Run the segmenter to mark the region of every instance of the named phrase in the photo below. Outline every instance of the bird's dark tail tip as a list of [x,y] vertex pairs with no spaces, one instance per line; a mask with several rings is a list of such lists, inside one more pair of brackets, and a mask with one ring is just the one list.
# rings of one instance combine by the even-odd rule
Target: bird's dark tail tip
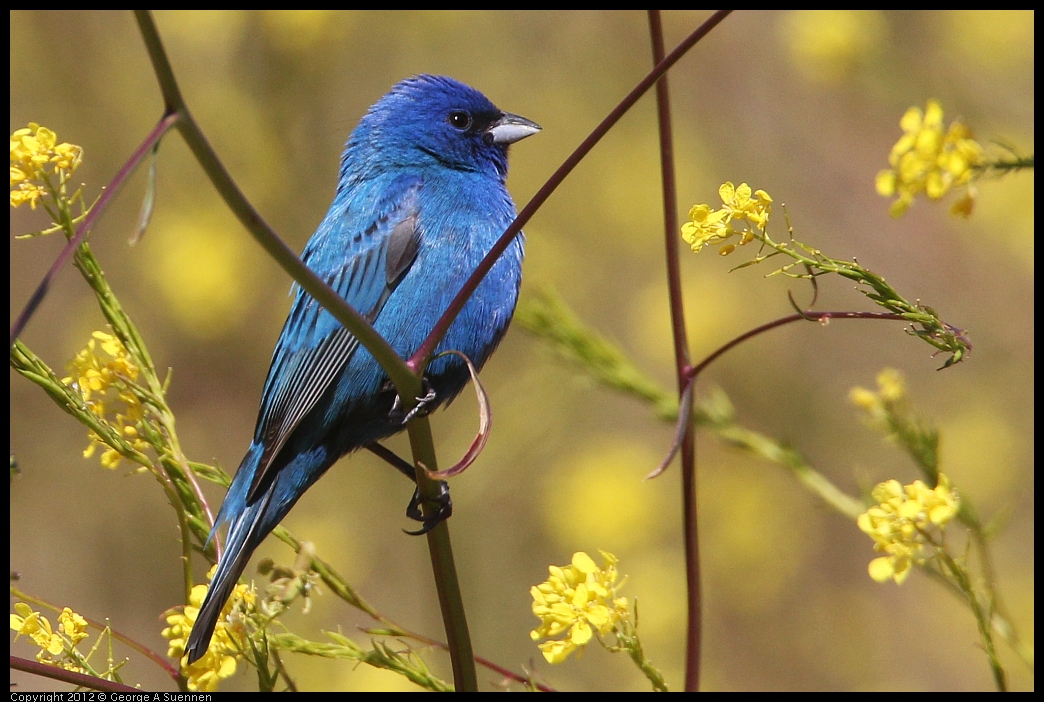
[[[190,634],[186,649],[189,665],[193,664],[205,654],[209,648],[217,622],[217,614],[205,616],[205,607],[200,612]],[[217,605],[223,606],[223,601]]]
[[234,553],[226,551],[227,562],[221,562],[213,578],[203,603],[197,615],[186,646],[189,664],[193,663],[206,653],[223,610],[236,585],[248,559],[252,549],[240,549]]
[[258,525],[268,506],[272,494],[269,490],[260,501],[248,507],[245,513],[238,517],[230,530],[223,556],[212,579],[204,601],[197,615],[186,645],[186,651],[190,665],[204,656],[209,648],[214,633],[222,613],[255,547],[267,532],[258,535]]

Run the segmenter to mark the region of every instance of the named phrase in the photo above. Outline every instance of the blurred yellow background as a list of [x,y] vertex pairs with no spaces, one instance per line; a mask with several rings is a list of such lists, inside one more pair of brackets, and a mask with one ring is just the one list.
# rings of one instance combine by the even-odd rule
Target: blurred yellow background
[[[851,495],[883,479],[920,477],[905,456],[862,425],[846,394],[888,365],[904,371],[916,406],[942,431],[943,469],[985,516],[1006,515],[994,548],[999,590],[1023,638],[1032,643],[1034,606],[1033,172],[985,183],[971,220],[952,219],[946,203],[919,202],[899,221],[874,189],[907,108],[937,98],[950,119],[960,117],[984,144],[994,138],[1034,152],[1033,12],[734,13],[670,71],[681,211],[715,199],[719,183],[746,181],[786,204],[797,237],[836,257],[856,257],[910,299],[920,299],[969,332],[975,349],[966,362],[940,373],[929,348],[893,323],[851,322],[791,326],[747,343],[711,367],[703,380],[728,392],[745,424],[788,441]],[[445,73],[476,87],[502,108],[537,121],[544,132],[512,149],[509,186],[519,206],[652,65],[646,15],[639,12],[399,12],[160,12],[154,15],[189,106],[234,177],[268,222],[299,252],[331,201],[341,147],[361,114],[395,82],[416,72]],[[454,517],[450,522],[476,653],[565,690],[648,689],[631,663],[596,647],[551,669],[531,641],[530,588],[578,550],[614,552],[629,579],[623,594],[640,599],[642,641],[674,690],[682,687],[684,615],[678,468],[645,483],[673,436],[643,404],[596,387],[517,327],[482,373],[496,416],[492,438],[478,463],[453,483]],[[736,454],[701,436],[698,471],[705,592],[705,689],[991,689],[992,679],[968,609],[918,572],[901,587],[870,581],[871,540],[804,491],[780,468]],[[186,454],[233,471],[248,446],[270,354],[289,306],[289,280],[229,214],[175,132],[160,149],[157,209],[142,243],[129,247],[146,180],[139,172],[92,233],[92,246],[160,366],[174,368],[170,397]],[[11,447],[22,472],[11,484],[11,565],[22,589],[111,625],[162,653],[160,612],[183,601],[176,522],[154,480],[81,458],[87,434],[34,386],[11,372]],[[673,383],[654,103],[650,92],[581,164],[528,226],[523,295],[554,285],[585,321],[616,341],[666,387]],[[160,95],[133,18],[128,12],[17,12],[11,12],[11,130],[37,121],[86,151],[78,178],[97,194],[161,115]],[[301,500],[285,522],[386,615],[432,637],[443,635],[424,540],[402,534],[412,486],[370,454],[347,457]],[[790,312],[786,291],[808,300],[808,287],[753,268],[727,273],[750,253],[743,249],[724,261],[712,252],[682,258],[691,345],[697,359],[750,327]],[[22,338],[59,372],[104,322],[83,280],[67,268]],[[347,663],[287,656],[301,690],[412,689],[400,677]],[[63,244],[57,236],[11,243],[11,317],[17,314]],[[326,593],[309,614],[285,617],[293,630],[311,639],[338,628],[364,642],[367,619]],[[439,453],[446,464],[465,449],[477,424],[474,400],[465,392],[453,407],[432,417]],[[871,309],[849,282],[821,279],[820,309]],[[668,50],[710,14],[701,11],[664,13]],[[134,655],[123,676],[149,689],[172,689],[162,672]],[[1035,677],[1001,644],[1014,689],[1033,689]],[[22,208],[10,215],[13,234],[42,227],[41,213]],[[271,538],[257,554],[292,563],[292,552]],[[11,673],[20,691],[54,688],[44,679]],[[252,673],[240,673],[221,689],[257,689]],[[437,674],[452,677],[445,654],[425,653]],[[493,689],[499,678],[480,668],[480,681]]]

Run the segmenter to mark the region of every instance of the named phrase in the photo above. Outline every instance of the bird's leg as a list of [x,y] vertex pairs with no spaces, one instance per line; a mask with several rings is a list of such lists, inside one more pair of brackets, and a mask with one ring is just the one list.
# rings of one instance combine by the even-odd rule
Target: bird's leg
[[422,388],[425,394],[423,396],[415,398],[418,403],[415,407],[403,416],[402,405],[401,399],[396,393],[389,416],[392,420],[404,425],[416,417],[421,416],[426,416],[434,410],[437,404],[437,400],[436,393],[426,378],[422,378]]
[[406,510],[406,514],[409,518],[422,523],[421,528],[415,531],[404,530],[409,535],[421,535],[425,534],[447,519],[452,515],[452,504],[447,481],[437,481],[438,494],[434,500],[435,510],[431,515],[425,516],[420,508],[422,501],[419,490],[416,490]]
[[[403,530],[409,535],[423,535],[452,515],[452,503],[449,492],[448,484],[444,481],[437,481],[438,494],[434,501],[435,509],[431,516],[425,517],[421,508],[422,499],[418,488],[406,509],[406,514],[409,518],[422,523],[421,529],[414,531]],[[416,472],[413,466],[393,452],[377,442],[373,442],[365,447],[394,467],[410,479],[416,482]]]
[[414,466],[386,447],[376,442],[372,442],[364,447],[379,457],[392,466],[410,480],[416,483],[415,470]]

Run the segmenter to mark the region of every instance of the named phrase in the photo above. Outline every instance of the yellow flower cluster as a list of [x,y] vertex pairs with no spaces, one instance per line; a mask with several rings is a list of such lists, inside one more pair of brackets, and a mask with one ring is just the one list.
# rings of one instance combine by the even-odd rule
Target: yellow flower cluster
[[[109,406],[115,403],[122,403],[122,411],[116,413],[114,428],[137,450],[144,451],[150,446],[139,437],[138,424],[144,419],[144,409],[139,399],[128,387],[138,379],[139,369],[118,337],[96,330],[87,345],[70,363],[71,376],[64,378],[62,382],[77,389],[90,409],[99,417],[104,419]],[[117,450],[108,446],[101,456],[101,463],[105,468],[115,469],[123,458]],[[99,445],[104,445],[94,431],[88,433],[91,443],[84,452],[85,459],[91,457]]]
[[597,632],[600,637],[613,631],[618,622],[629,617],[626,597],[615,598],[617,580],[616,557],[601,550],[605,565],[600,569],[586,553],[578,552],[573,555],[571,565],[562,567],[549,566],[550,577],[547,581],[531,588],[533,600],[532,611],[542,622],[530,635],[533,640],[555,637],[566,634],[561,640],[547,641],[539,645],[545,659],[553,665],[564,661],[572,652],[583,648]]
[[[243,658],[243,652],[249,649],[247,638],[246,618],[254,612],[257,603],[256,594],[251,586],[237,585],[221,613],[207,652],[190,666],[184,658],[186,644],[208,590],[208,586],[200,584],[192,588],[188,605],[171,609],[164,613],[168,625],[160,634],[169,641],[168,658],[182,658],[182,669],[187,678],[188,687],[191,691],[208,692],[216,691],[221,680],[231,677],[236,671],[238,660]],[[216,569],[216,565],[207,576],[212,579]]]
[[[772,198],[763,190],[752,191],[748,184],[742,183],[737,187],[729,181],[720,186],[719,191],[723,206],[716,211],[706,204],[697,204],[689,212],[690,221],[683,224],[681,231],[682,237],[691,247],[692,251],[698,253],[704,245],[724,242],[734,236],[739,236],[738,245],[745,245],[754,239],[754,234],[744,223],[764,232],[771,210]],[[727,255],[736,249],[736,244],[726,243],[719,248],[720,255]]]
[[[82,161],[82,147],[67,143],[58,144],[56,134],[52,131],[35,123],[30,123],[28,127],[16,130],[10,137],[10,165],[11,207],[17,207],[27,202],[35,209],[40,198],[46,195],[49,189],[56,190],[64,184]],[[52,183],[49,177],[53,174],[58,175],[58,184]],[[50,165],[51,173],[46,170]]]
[[890,207],[890,215],[897,218],[904,214],[918,194],[923,193],[933,200],[939,199],[956,186],[967,186],[965,193],[950,209],[953,214],[966,217],[971,214],[974,204],[975,191],[969,185],[974,169],[984,162],[983,148],[972,137],[970,130],[958,121],[953,122],[944,130],[943,111],[937,100],[929,100],[924,112],[912,106],[899,121],[904,134],[892,148],[889,158],[891,168],[880,171],[876,178],[876,191],[884,197],[897,197]]
[[877,376],[878,392],[860,387],[853,388],[850,392],[849,398],[852,403],[866,411],[873,422],[886,423],[889,409],[904,399],[906,394],[905,382],[900,372],[892,368],[885,368]]
[[887,555],[874,559],[869,565],[869,574],[876,582],[884,582],[890,579],[900,585],[909,574],[911,566],[926,559],[925,545],[930,541],[929,530],[934,526],[941,530],[958,513],[959,501],[956,492],[951,489],[948,477],[940,472],[937,486],[931,489],[920,480],[904,486],[894,479],[878,484],[870,494],[879,504],[858,517],[857,525],[874,540],[874,550]]
[[81,641],[87,637],[87,623],[84,618],[67,607],[58,615],[59,629],[55,632],[47,618],[35,611],[27,603],[19,602],[14,605],[17,614],[10,614],[10,628],[17,632],[16,637],[23,635],[28,636],[41,649],[36,658],[41,662],[83,672],[74,662],[55,659],[74,648]]

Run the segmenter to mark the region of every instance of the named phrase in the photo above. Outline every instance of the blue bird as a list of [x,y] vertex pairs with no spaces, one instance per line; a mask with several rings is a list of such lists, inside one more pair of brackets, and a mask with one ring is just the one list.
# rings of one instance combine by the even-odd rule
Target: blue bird
[[[501,111],[477,90],[445,76],[419,75],[401,81],[369,109],[350,136],[341,159],[338,186],[331,207],[303,251],[302,260],[369,321],[403,359],[418,348],[475,268],[517,213],[505,185],[509,145],[541,130],[526,118]],[[206,653],[220,613],[253,551],[325,471],[342,456],[403,430],[404,420],[394,389],[380,366],[364,346],[309,295],[299,288],[276,346],[262,396],[253,440],[232,482],[213,529],[228,524],[227,544],[186,646],[189,664]],[[458,349],[480,368],[501,340],[513,314],[520,286],[524,236],[518,235],[468,301],[435,352]],[[454,398],[469,380],[468,370],[458,356],[435,357],[425,372],[431,409]]]

